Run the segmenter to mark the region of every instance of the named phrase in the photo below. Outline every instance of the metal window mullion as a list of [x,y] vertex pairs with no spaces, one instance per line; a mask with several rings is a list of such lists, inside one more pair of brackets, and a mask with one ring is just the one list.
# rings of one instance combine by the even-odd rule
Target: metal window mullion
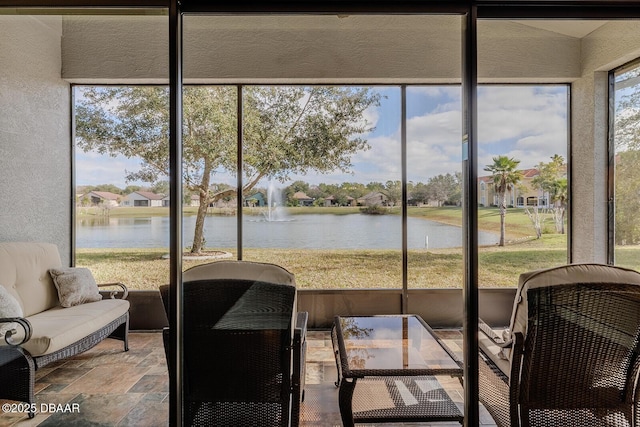
[[608,79],[608,119],[608,162],[607,166],[608,170],[607,177],[608,175],[607,189],[608,193],[607,202],[608,211],[607,220],[608,233],[607,246],[607,263],[612,265],[615,264],[615,189],[616,180],[615,171],[615,157],[616,153],[615,146],[615,74],[615,70],[609,72]]
[[71,182],[70,203],[70,217],[71,221],[70,234],[70,266],[75,268],[76,262],[76,233],[77,235],[76,222],[75,194],[76,184],[76,153],[77,153],[75,141],[76,141],[76,109],[75,105],[76,101],[76,88],[74,84],[69,87],[70,93],[70,140],[71,151],[70,162],[71,174],[70,178]]
[[401,205],[402,229],[402,302],[401,306],[402,314],[408,314],[408,243],[407,241],[408,237],[407,220],[408,215],[407,208],[408,204],[407,185],[407,131],[406,127],[407,114],[406,91],[406,85],[402,85],[401,88],[401,181],[402,201]]
[[463,105],[462,118],[463,134],[462,138],[464,195],[463,200],[463,245],[464,277],[463,289],[464,303],[463,329],[464,415],[464,426],[477,426],[479,422],[479,408],[478,319],[479,315],[478,292],[478,247],[477,176],[477,8],[474,4],[463,19],[462,38],[462,95]]
[[182,264],[183,237],[182,232],[182,79],[182,15],[178,0],[173,0],[169,12],[169,43],[170,125],[169,137],[170,191],[170,294],[169,321],[171,326],[170,331],[170,352],[173,356],[172,362],[174,375],[170,377],[170,425],[178,427],[183,425],[183,409],[184,397],[183,374],[183,301]]
[[243,211],[242,211],[244,199],[243,198],[243,115],[243,85],[237,85],[237,137],[237,212],[236,216],[237,224],[237,260],[243,260]]

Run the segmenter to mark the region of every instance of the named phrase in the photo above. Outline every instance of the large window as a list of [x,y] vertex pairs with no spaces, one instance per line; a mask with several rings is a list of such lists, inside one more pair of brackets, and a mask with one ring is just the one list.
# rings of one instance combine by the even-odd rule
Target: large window
[[[574,25],[570,22],[535,20],[478,20],[478,79],[481,84],[478,89],[478,230],[494,233],[496,240],[488,245],[479,240],[479,287],[516,286],[520,273],[568,263],[570,157],[569,152],[569,85],[559,83],[572,81],[580,71],[579,47],[582,38],[599,25]],[[494,55],[499,51],[504,52],[499,58]]]
[[[183,225],[185,243],[184,268],[224,256],[281,264],[296,274],[300,289],[403,288],[462,287],[462,166],[460,150],[461,114],[459,85],[402,86],[270,85],[214,86],[202,85],[184,87],[184,176]],[[168,270],[167,254],[169,221],[167,127],[168,96],[165,86],[76,86],[77,246],[80,261],[106,259],[104,267],[116,256],[154,264],[141,275],[136,262],[124,263],[122,270],[136,270],[128,278],[134,288],[156,287]],[[480,141],[478,190],[481,286],[513,286],[520,272],[566,260],[567,159],[567,85],[484,85],[479,88]],[[242,119],[237,116],[238,96],[242,97]],[[498,178],[507,180],[501,193]],[[240,165],[238,155],[239,141],[242,155]],[[241,191],[237,192],[239,168]]]
[[[479,282],[481,286],[516,286],[518,275],[523,272],[567,263],[567,217],[569,199],[567,154],[568,142],[568,85],[485,85],[478,90],[479,141],[478,170],[478,197],[479,257],[480,261]],[[491,233],[493,241],[482,240],[482,232]]]
[[461,90],[459,85],[444,86],[412,86],[407,88],[407,140],[408,266],[408,287],[413,288],[456,288],[462,286],[463,267],[462,262],[462,167],[460,140],[462,122],[461,111]]
[[636,269],[640,268],[639,246],[640,242],[640,217],[638,213],[640,209],[640,171],[638,167],[640,159],[640,63],[636,61],[611,72],[611,84],[614,112],[611,122],[613,136],[610,150],[611,154],[610,167],[613,172],[613,181],[610,185],[614,195],[613,213],[610,217],[611,225],[611,250],[615,264]]

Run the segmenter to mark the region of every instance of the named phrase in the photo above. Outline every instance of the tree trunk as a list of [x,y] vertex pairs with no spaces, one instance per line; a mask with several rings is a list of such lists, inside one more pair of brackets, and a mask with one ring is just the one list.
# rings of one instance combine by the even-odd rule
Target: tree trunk
[[204,244],[204,238],[203,233],[206,214],[210,202],[209,191],[211,168],[210,163],[205,161],[205,164],[201,182],[199,186],[199,205],[196,220],[194,234],[193,244],[190,252],[193,254],[201,254]]
[[505,240],[506,228],[505,224],[506,210],[506,192],[501,194],[500,211],[500,237],[499,246],[505,246]]
[[203,248],[204,244],[204,238],[203,234],[204,226],[204,221],[205,219],[209,201],[208,195],[204,195],[200,191],[199,201],[200,205],[199,205],[196,219],[193,244],[190,252],[193,254],[200,254]]
[[542,233],[540,218],[539,208],[536,206],[533,208],[533,212],[530,211],[528,205],[526,208],[525,206],[525,211],[528,216],[532,222],[534,229],[536,233],[536,238],[540,240]]

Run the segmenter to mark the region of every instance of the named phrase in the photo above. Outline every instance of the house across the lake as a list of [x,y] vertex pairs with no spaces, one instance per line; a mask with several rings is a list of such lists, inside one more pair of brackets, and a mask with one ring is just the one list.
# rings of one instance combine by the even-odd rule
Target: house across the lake
[[100,206],[115,207],[119,205],[120,200],[122,196],[111,192],[105,191],[92,191],[80,197],[83,200],[88,200],[91,206]]
[[299,191],[300,192],[295,192],[293,196],[291,197],[297,202],[299,206],[310,206],[314,203],[314,199],[306,194],[306,193]]
[[324,198],[324,207],[345,206],[356,206],[356,199],[350,196],[347,196],[342,200],[332,194],[331,196]]
[[163,202],[165,195],[161,194],[157,194],[152,192],[140,191],[136,191],[125,196],[120,205],[124,207],[161,207],[164,205]]

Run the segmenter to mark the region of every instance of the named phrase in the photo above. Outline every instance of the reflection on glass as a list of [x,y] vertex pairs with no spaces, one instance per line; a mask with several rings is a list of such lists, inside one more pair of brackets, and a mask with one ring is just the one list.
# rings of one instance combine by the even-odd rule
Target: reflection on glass
[[436,339],[415,316],[376,316],[372,317],[340,317],[340,323],[350,370],[365,369],[428,369],[445,368],[458,369],[457,365],[440,345]]

